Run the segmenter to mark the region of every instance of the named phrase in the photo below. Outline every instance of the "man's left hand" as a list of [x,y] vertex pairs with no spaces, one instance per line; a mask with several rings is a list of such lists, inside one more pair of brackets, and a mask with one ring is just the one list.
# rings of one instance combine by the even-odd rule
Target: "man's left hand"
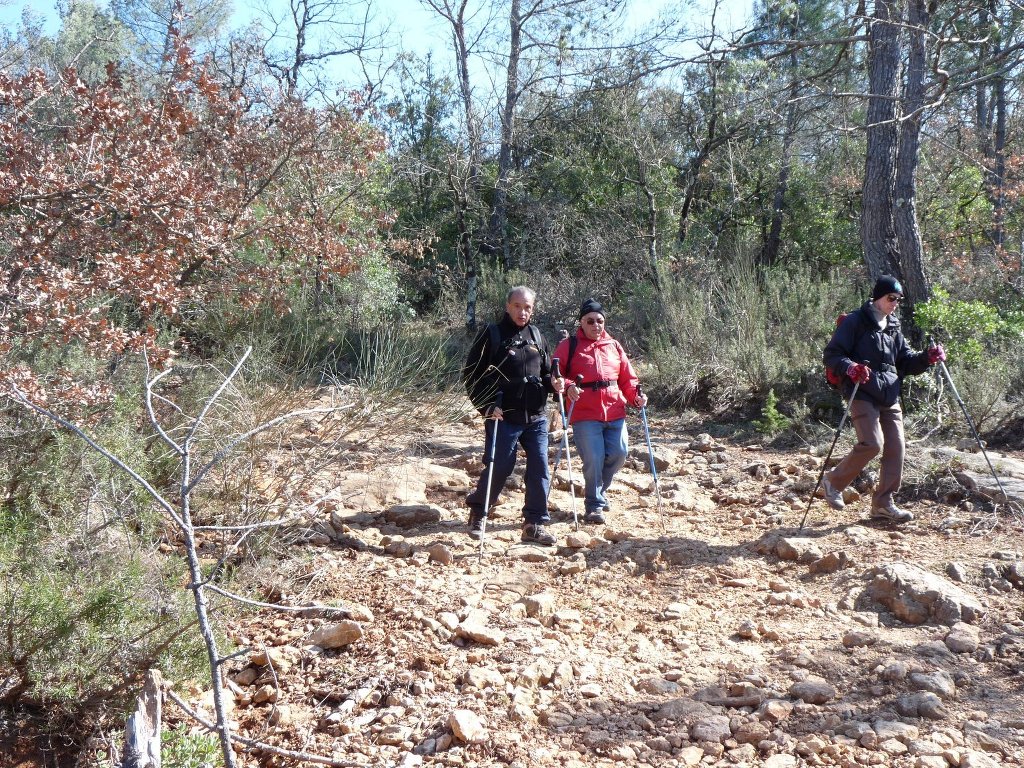
[[929,364],[934,365],[940,362],[944,362],[946,359],[946,355],[941,344],[935,344],[927,348],[927,352]]

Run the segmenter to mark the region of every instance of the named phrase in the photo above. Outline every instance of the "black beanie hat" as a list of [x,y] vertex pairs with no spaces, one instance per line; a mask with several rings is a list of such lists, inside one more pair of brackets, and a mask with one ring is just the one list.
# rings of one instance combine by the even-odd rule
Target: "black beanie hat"
[[896,278],[890,275],[881,275],[876,282],[871,295],[872,300],[876,300],[890,293],[897,293],[902,294],[903,290],[902,286]]
[[598,313],[604,316],[605,314],[603,307],[595,298],[587,298],[581,305],[578,317],[582,318],[586,315],[592,313]]

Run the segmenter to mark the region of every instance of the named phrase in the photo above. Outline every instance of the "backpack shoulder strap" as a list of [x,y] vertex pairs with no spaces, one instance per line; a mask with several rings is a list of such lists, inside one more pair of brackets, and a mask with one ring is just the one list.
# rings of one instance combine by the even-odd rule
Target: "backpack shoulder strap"
[[578,337],[574,334],[569,337],[569,344],[567,358],[565,365],[564,376],[566,379],[570,378],[571,363],[578,344]]
[[497,323],[488,323],[489,341],[489,351],[492,364],[497,364],[500,360],[501,341],[499,329]]
[[542,358],[542,365],[548,365],[547,352],[542,337],[538,328],[532,324],[528,326],[530,335],[535,345],[538,349]]

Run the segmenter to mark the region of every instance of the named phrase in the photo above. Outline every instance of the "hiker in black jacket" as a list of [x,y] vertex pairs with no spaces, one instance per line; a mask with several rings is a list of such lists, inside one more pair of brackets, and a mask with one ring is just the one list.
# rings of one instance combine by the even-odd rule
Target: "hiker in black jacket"
[[835,468],[822,477],[825,500],[833,509],[840,510],[846,507],[841,492],[881,450],[881,474],[872,495],[871,516],[902,524],[913,519],[913,514],[896,507],[893,497],[901,485],[905,447],[903,424],[899,397],[901,377],[923,373],[932,365],[946,358],[941,345],[933,345],[923,352],[912,351],[902,334],[900,321],[894,314],[904,297],[901,284],[892,276],[885,275],[876,280],[871,299],[842,319],[823,353],[824,364],[837,374],[845,374],[842,380],[843,396],[849,400],[856,382],[860,384],[848,410],[859,441]]
[[[548,350],[540,330],[530,323],[534,309],[535,293],[525,286],[516,286],[508,293],[504,318],[484,328],[472,344],[462,374],[471,402],[485,418],[485,467],[488,462],[493,430],[497,429],[491,493],[486,508],[491,508],[515,467],[519,444],[526,453],[524,522],[521,541],[548,546],[554,545],[556,539],[544,527],[550,520],[546,503],[550,481],[548,466],[548,423],[545,410],[549,395],[563,380],[552,383]],[[469,534],[479,540],[484,528],[484,507],[488,476],[485,469],[466,501],[470,511]],[[498,391],[503,397],[501,408],[494,408]]]

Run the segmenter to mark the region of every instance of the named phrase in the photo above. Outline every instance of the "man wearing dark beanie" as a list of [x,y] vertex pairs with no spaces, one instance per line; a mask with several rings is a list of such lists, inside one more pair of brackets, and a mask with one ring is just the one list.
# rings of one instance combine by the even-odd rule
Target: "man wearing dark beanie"
[[871,296],[872,300],[874,301],[890,294],[898,294],[902,297],[903,291],[902,286],[898,280],[894,277],[889,275],[883,275],[876,280]]
[[894,313],[904,298],[902,284],[892,275],[882,275],[876,280],[869,300],[858,309],[848,314],[837,327],[823,354],[825,365],[841,377],[843,396],[849,400],[849,414],[855,429],[858,441],[847,456],[823,476],[822,485],[826,502],[837,511],[845,507],[842,491],[864,468],[874,456],[881,452],[881,467],[878,481],[872,493],[871,517],[897,523],[904,523],[913,520],[913,514],[897,507],[893,498],[901,484],[905,447],[902,414],[899,399],[901,381],[904,376],[919,374],[946,357],[942,347],[936,344],[923,352],[916,352],[910,348],[901,331],[901,323]]

